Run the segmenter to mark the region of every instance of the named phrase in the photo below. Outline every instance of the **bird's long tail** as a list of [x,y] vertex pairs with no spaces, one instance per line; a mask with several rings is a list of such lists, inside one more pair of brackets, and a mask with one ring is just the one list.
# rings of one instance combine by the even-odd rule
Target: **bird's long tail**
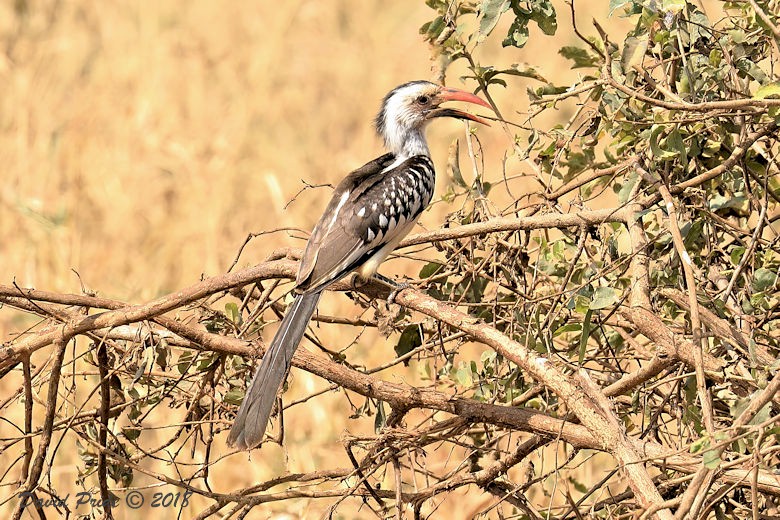
[[243,449],[250,449],[261,443],[279,389],[290,367],[292,358],[304,334],[310,319],[314,312],[320,296],[319,292],[299,294],[287,311],[276,334],[251,382],[228,437],[228,444]]

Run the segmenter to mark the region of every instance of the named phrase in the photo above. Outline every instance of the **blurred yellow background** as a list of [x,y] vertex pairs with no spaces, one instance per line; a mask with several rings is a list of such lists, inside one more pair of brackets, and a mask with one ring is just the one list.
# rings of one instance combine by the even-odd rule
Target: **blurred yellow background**
[[322,190],[284,212],[283,205],[307,182],[335,182],[346,172],[382,152],[370,124],[382,96],[390,88],[409,79],[430,77],[429,53],[417,30],[432,14],[422,2],[330,2],[294,1],[242,3],[180,2],[68,2],[30,3],[24,16],[15,15],[12,2],[0,6],[0,21],[6,53],[0,53],[2,84],[0,150],[3,168],[0,214],[0,274],[5,284],[13,277],[20,285],[57,290],[80,290],[80,281],[105,295],[140,301],[193,282],[203,273],[214,274],[225,270],[247,233],[288,225],[308,229],[316,218],[317,202],[329,195]]
[[[306,190],[285,210],[285,206],[305,184],[335,183],[349,171],[383,152],[371,123],[386,91],[411,79],[434,79],[436,66],[418,28],[435,15],[422,1],[297,0],[280,2],[24,1],[0,3],[0,180],[0,283],[64,292],[97,291],[99,295],[139,303],[227,270],[248,233],[290,227],[305,231],[292,233],[281,231],[253,241],[243,253],[239,267],[257,263],[279,246],[302,246],[301,238],[312,227],[331,192],[328,188]],[[270,446],[252,456],[236,455],[214,475],[220,491],[230,491],[288,471],[307,471],[350,465],[338,440],[347,427],[351,433],[372,432],[373,418],[349,421],[347,401],[337,395],[328,401],[316,399],[293,409],[285,419],[296,426],[281,448]],[[526,61],[545,67],[539,73],[555,78],[576,76],[554,49],[575,42],[565,6],[558,2],[560,31],[554,42],[533,32],[529,48],[499,52],[501,35],[479,52],[485,63],[504,66]],[[465,131],[461,122],[442,122],[431,126],[429,140],[439,175],[439,194],[447,181],[444,173],[449,143]],[[478,131],[487,153],[486,180],[500,181],[502,157],[511,139],[497,126]],[[495,500],[466,487],[449,498],[437,513],[443,518],[458,518]],[[248,518],[263,518],[272,511],[288,511],[304,518],[319,518],[331,502],[301,499],[256,509]],[[507,91],[494,92],[506,118],[519,120],[528,107],[522,78]],[[61,493],[75,481],[78,458],[72,443],[58,454],[59,465],[52,474]],[[36,319],[0,308],[0,341],[7,341]],[[375,365],[392,358],[392,345],[360,352]],[[438,227],[449,208],[441,205],[421,218],[426,227]],[[421,265],[392,262],[382,270],[385,274],[416,273]],[[294,376],[307,393],[327,386],[306,373]],[[371,516],[354,500],[338,510],[345,518]],[[455,67],[448,75],[448,85],[472,90],[475,85],[458,81],[463,71]],[[345,299],[328,295],[329,313],[337,314]],[[19,382],[10,377],[0,385],[4,397]],[[198,501],[183,517],[191,517],[209,503]],[[121,509],[117,518],[135,518],[141,514]],[[153,470],[165,474],[171,468],[162,462]],[[156,481],[136,474],[136,485]],[[4,467],[18,455],[0,455]],[[417,369],[412,365],[402,377],[413,378]],[[582,12],[583,24],[595,14]]]

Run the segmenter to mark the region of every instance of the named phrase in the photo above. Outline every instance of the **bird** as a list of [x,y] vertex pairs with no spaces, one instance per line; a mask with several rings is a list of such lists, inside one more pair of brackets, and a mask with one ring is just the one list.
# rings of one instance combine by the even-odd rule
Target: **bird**
[[383,100],[374,125],[388,152],[350,173],[334,189],[331,200],[313,229],[301,259],[295,283],[295,299],[289,306],[274,337],[249,385],[228,436],[227,444],[244,450],[254,448],[262,442],[278,391],[288,373],[294,353],[300,343],[322,293],[328,286],[354,272],[366,281],[376,274],[378,267],[413,227],[421,214],[430,202],[434,191],[435,173],[425,135],[426,125],[435,118],[446,117],[472,121],[489,125],[483,118],[452,108],[440,107],[443,102],[457,101],[475,104],[493,110],[490,104],[474,94],[423,80],[404,83],[390,91]]

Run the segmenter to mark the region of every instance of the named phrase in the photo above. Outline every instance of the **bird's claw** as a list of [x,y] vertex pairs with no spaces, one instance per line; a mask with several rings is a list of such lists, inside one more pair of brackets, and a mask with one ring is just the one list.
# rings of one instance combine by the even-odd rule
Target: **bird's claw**
[[403,290],[411,287],[411,284],[404,282],[397,282],[389,278],[378,273],[374,273],[371,279],[367,279],[356,273],[352,278],[350,282],[353,290],[357,290],[373,280],[389,287],[391,291],[386,300],[388,304],[393,304],[396,297]]
[[406,289],[411,287],[411,284],[404,282],[399,283],[393,283],[394,287],[391,291],[387,298],[387,304],[389,305],[395,303],[395,299],[400,292]]

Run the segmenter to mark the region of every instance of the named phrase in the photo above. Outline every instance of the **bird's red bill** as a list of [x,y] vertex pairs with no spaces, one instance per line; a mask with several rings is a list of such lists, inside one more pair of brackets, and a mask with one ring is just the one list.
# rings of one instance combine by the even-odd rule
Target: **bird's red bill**
[[[472,93],[457,89],[452,88],[442,87],[440,97],[445,101],[460,101],[479,105],[487,108],[493,111],[493,109],[489,103]],[[490,126],[486,120],[474,115],[450,108],[443,108],[437,110],[434,117],[453,117],[461,119],[467,119]]]
[[440,96],[446,101],[461,101],[480,105],[493,111],[491,105],[479,97],[471,93],[457,89],[451,88],[443,87]]

